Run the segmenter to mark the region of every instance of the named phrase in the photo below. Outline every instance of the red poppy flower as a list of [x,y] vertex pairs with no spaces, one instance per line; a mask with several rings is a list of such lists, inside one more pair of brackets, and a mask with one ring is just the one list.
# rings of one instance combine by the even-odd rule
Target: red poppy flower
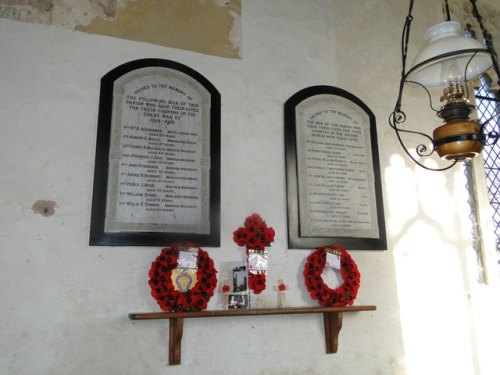
[[255,234],[256,233],[250,233],[249,231],[248,236],[247,243],[246,245],[247,249],[256,249],[257,243],[257,238]]
[[264,234],[265,242],[269,244],[270,243],[274,241],[275,233],[274,229],[272,227],[268,227],[265,231]]
[[235,243],[237,243],[238,246],[245,246],[247,242],[247,232],[245,228],[240,227],[234,232],[233,233],[233,239]]
[[262,248],[263,251],[264,247],[268,245],[269,241],[266,241],[263,235],[259,235],[257,240],[258,243]]
[[253,225],[258,225],[264,222],[262,218],[257,214],[255,213],[246,218],[244,223],[245,227],[247,227]]
[[255,223],[252,223],[247,226],[246,227],[247,232],[252,235],[257,236],[259,235],[259,229],[258,231],[259,225]]

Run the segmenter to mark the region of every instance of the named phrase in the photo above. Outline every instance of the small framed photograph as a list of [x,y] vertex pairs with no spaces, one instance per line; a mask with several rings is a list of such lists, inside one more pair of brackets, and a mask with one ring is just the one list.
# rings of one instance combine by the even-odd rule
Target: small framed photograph
[[247,272],[247,268],[248,267],[244,266],[233,267],[233,291],[236,292],[243,292],[247,291],[248,287],[247,286],[248,277]]
[[248,295],[246,294],[229,294],[228,308],[233,309],[247,309],[249,308],[249,304]]
[[[241,261],[233,261],[229,262],[221,262],[218,275],[219,285],[227,285],[231,287],[229,293],[222,293],[224,292],[217,293],[217,304],[218,308],[225,309],[229,308],[229,295],[245,295],[246,301],[246,308],[250,308],[251,302],[249,295],[249,289],[247,285],[248,281],[247,272],[247,267],[245,263]],[[237,303],[241,305],[241,301]]]

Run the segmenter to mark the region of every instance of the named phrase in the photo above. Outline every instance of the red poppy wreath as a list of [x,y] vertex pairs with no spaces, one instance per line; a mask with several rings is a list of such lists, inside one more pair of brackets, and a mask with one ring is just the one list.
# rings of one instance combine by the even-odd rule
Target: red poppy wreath
[[[313,299],[317,299],[321,306],[341,306],[352,305],[356,297],[360,282],[360,273],[354,261],[344,248],[336,246],[331,245],[327,246],[319,247],[307,257],[304,269],[305,284]],[[340,270],[342,278],[344,282],[334,290],[326,285],[322,277],[323,270],[327,262],[327,253],[329,252],[340,257]]]
[[199,248],[197,254],[197,262],[196,281],[195,285],[188,290],[184,292],[175,289],[172,279],[172,271],[178,266],[179,247],[175,245],[171,245],[173,246],[162,249],[160,254],[152,264],[149,273],[150,280],[148,282],[151,288],[151,294],[163,311],[199,311],[207,308],[208,302],[213,295],[217,283],[216,272],[213,260],[209,257],[207,252]]

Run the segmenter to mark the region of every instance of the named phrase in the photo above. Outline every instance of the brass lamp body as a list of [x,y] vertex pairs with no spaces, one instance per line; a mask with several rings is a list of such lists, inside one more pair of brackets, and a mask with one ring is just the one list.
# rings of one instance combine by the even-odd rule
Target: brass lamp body
[[433,140],[436,151],[440,157],[450,161],[462,161],[473,158],[483,150],[483,142],[480,140],[481,126],[477,121],[466,119],[456,119],[448,122],[434,130],[433,135]]
[[464,87],[460,84],[453,84],[444,89],[441,101],[448,101],[437,114],[446,122],[441,126],[435,129],[433,133],[433,142],[435,150],[441,158],[451,161],[462,161],[473,158],[482,151],[484,142],[484,137],[482,133],[482,127],[478,121],[468,119],[474,107],[464,99]]

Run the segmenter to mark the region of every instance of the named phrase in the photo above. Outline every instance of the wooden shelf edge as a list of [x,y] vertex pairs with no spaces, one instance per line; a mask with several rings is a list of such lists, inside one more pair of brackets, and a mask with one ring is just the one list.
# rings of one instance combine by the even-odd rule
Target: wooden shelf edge
[[210,310],[187,312],[147,312],[129,313],[128,315],[129,319],[134,320],[170,319],[181,318],[225,317],[238,316],[280,315],[297,314],[331,313],[366,311],[371,311],[376,310],[376,306],[370,305],[353,305],[355,306],[333,307],[299,307],[277,308],[247,309],[214,310]]

